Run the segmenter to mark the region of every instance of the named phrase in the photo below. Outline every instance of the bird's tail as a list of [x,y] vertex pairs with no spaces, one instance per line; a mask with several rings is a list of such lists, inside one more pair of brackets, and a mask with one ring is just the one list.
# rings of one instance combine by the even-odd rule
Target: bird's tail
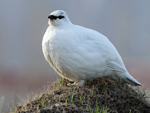
[[142,84],[140,83],[135,79],[128,73],[126,73],[126,74],[125,78],[126,76],[125,80],[126,82],[134,86],[142,86]]

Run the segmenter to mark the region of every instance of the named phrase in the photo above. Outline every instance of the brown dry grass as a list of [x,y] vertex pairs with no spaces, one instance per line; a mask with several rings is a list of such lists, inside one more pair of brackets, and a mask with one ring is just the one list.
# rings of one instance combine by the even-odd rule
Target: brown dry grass
[[32,98],[27,101],[23,106],[17,106],[16,112],[23,113],[35,113],[33,112],[42,113],[93,113],[150,113],[150,105],[148,101],[146,100],[147,96],[146,96],[145,92],[141,93],[129,86],[123,83],[120,84],[115,81],[110,80],[105,78],[99,78],[101,79],[96,79],[92,81],[87,81],[84,87],[71,86],[67,86],[68,80],[64,79],[59,79],[53,83],[47,84],[47,86],[43,88],[41,93],[40,95],[36,95]]

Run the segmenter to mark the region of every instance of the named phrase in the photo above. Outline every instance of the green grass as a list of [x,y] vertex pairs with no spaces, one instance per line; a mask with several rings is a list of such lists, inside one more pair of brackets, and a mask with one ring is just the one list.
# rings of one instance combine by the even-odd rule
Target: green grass
[[82,90],[80,97],[79,98],[79,104],[81,104],[83,92]]
[[90,98],[88,98],[86,109],[87,112],[89,109],[89,102]]
[[44,108],[45,102],[45,98],[42,98],[41,103],[42,104],[40,104],[42,108]]
[[108,113],[106,112],[110,109],[109,108],[108,109],[106,105],[106,108],[104,105],[103,108],[101,110],[102,113]]
[[115,88],[116,92],[119,88],[122,82],[121,78],[119,81],[120,82],[116,82]]
[[100,111],[100,109],[98,105],[98,100],[96,98],[96,113],[99,113]]
[[142,99],[143,98],[150,98],[150,95],[148,91],[147,92],[145,87],[142,91],[142,93],[139,88],[139,87],[135,90],[137,90],[138,96],[138,97]]
[[107,113],[109,109],[108,107],[103,105],[104,106],[100,109],[99,105],[98,104],[98,100],[96,100],[96,106],[95,104],[96,108],[96,111],[94,112],[99,113]]
[[16,109],[14,102],[12,100],[13,110],[15,113]]
[[66,101],[65,105],[67,108],[68,103],[67,102],[67,98]]
[[71,102],[73,105],[74,101],[73,99],[74,97],[75,88],[74,88],[71,98]]

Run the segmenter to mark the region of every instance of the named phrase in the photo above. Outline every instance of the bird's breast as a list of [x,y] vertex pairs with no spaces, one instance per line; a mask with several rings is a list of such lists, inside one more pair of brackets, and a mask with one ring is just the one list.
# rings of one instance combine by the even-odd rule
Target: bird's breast
[[67,76],[67,74],[74,76],[76,76],[76,78],[81,78],[83,79],[92,78],[92,77],[92,75],[96,75],[97,76],[93,76],[94,77],[98,76],[98,74],[99,74],[105,70],[105,62],[100,52],[98,52],[99,47],[96,47],[96,42],[87,41],[83,41],[79,39],[75,39],[66,37],[56,37],[49,40],[49,49],[50,47],[49,53],[55,67],[61,71],[61,73],[62,73]]

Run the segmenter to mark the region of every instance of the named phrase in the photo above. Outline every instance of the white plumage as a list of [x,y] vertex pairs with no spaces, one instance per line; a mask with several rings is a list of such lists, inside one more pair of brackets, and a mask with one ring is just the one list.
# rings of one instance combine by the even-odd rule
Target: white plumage
[[103,35],[96,31],[87,28],[72,24],[69,19],[65,11],[60,10],[56,10],[50,14],[48,22],[50,26],[47,29],[42,42],[42,47],[45,58],[48,62],[59,75],[65,78],[75,82],[76,85],[83,86],[85,81],[87,80],[91,80],[97,78],[104,77],[108,77],[112,79],[121,80],[132,85],[142,85],[130,75],[125,67],[121,57],[116,49],[112,43]]

